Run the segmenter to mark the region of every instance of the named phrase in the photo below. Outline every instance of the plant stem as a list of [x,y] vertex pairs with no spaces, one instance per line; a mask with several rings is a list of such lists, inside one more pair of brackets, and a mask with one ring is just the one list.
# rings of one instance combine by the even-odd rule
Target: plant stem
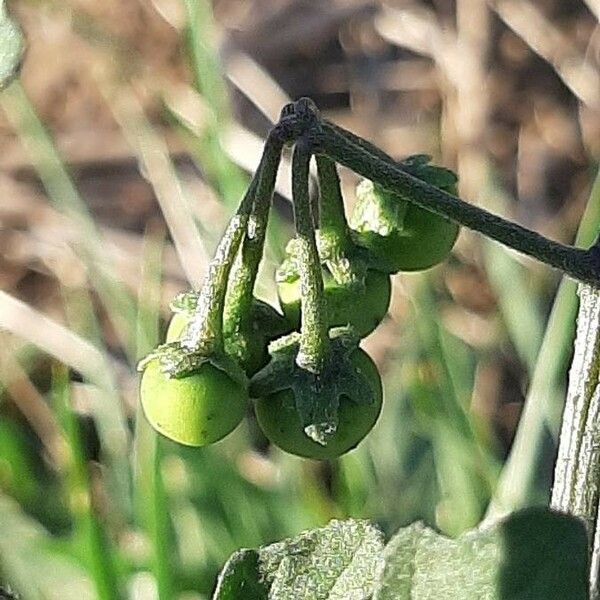
[[322,121],[319,139],[320,151],[359,174],[372,180],[393,192],[401,195],[420,206],[468,228],[473,229],[520,252],[533,257],[555,268],[560,269],[573,278],[585,283],[598,286],[600,282],[600,259],[597,252],[575,248],[551,241],[537,233],[461,200],[410,175],[382,151],[375,149],[365,140],[357,141],[357,136],[338,127]]
[[301,295],[301,331],[300,348],[296,363],[301,367],[315,373],[320,372],[329,350],[329,342],[325,314],[324,292],[322,276],[313,223],[310,212],[308,182],[311,153],[306,139],[301,137],[294,147],[292,162],[292,191],[300,273]]
[[370,154],[384,161],[390,162],[397,162],[390,155],[370,142],[348,130],[341,127],[332,122],[323,119],[322,122],[327,128],[332,130],[340,136],[346,138],[347,141],[363,149]]
[[231,274],[225,302],[224,327],[229,331],[238,331],[244,319],[249,318],[253,295],[254,287],[263,253],[270,207],[283,146],[282,141],[272,132],[267,139],[259,167],[251,184],[256,186],[252,212],[248,223],[247,232],[242,244],[240,255],[234,266]]
[[326,264],[328,270],[338,284],[358,287],[358,289],[364,290],[364,281],[366,266],[364,262],[357,259],[348,259],[354,245],[350,235],[350,230],[345,214],[344,203],[338,174],[335,162],[323,155],[317,155],[316,160],[319,180],[320,212],[318,245],[320,260]]
[[583,518],[589,533],[591,562],[590,577],[590,591],[592,600],[600,598],[600,524],[597,519],[600,501],[600,290],[581,284],[578,291],[580,300],[574,355],[569,376],[569,384],[563,419],[558,456],[555,467],[555,477],[550,506],[554,509]]
[[319,205],[320,213],[320,228],[322,232],[325,230],[333,232],[344,241],[348,238],[348,226],[345,214],[343,198],[341,191],[340,182],[335,163],[329,158],[323,155],[318,155],[316,158],[319,185],[320,201]]
[[356,264],[348,261],[348,255],[352,245],[349,229],[345,214],[343,198],[335,162],[323,155],[316,157],[319,182],[320,210],[318,247],[321,261],[325,261],[335,280],[340,283],[354,284],[357,280],[364,281],[356,271]]
[[214,257],[210,263],[204,284],[201,290],[196,311],[180,340],[181,345],[191,350],[198,350],[202,348],[209,352],[222,350],[224,345],[223,340],[223,312],[228,280],[231,269],[248,224],[256,189],[255,178],[246,192],[236,212],[230,220],[225,232],[218,245]]

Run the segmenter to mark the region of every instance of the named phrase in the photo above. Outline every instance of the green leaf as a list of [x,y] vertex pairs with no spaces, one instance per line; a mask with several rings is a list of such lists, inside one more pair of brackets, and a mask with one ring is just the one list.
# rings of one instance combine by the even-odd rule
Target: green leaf
[[469,531],[455,540],[449,539],[420,523],[413,524],[399,531],[385,549],[386,564],[380,586],[374,596],[374,600],[432,600],[442,598],[457,600],[564,600],[583,600],[587,599],[587,539],[582,522],[574,517],[550,511],[544,508],[532,508],[514,514],[490,529]]
[[14,21],[9,18],[5,5],[5,0],[0,0],[0,90],[7,86],[16,75],[20,64],[24,48],[24,40],[20,29]]
[[230,600],[241,598],[252,600],[306,600],[365,600],[371,597],[376,583],[380,577],[383,566],[382,552],[383,544],[381,532],[367,521],[357,520],[338,521],[333,519],[326,527],[304,532],[293,538],[254,550],[243,550],[233,555],[225,566],[220,576],[213,600]]
[[260,568],[260,558],[259,551],[251,549],[243,549],[233,554],[226,563],[219,577],[216,590],[213,598],[220,600],[235,600],[242,597],[248,600],[260,600],[268,597],[269,588],[265,580],[261,577]]

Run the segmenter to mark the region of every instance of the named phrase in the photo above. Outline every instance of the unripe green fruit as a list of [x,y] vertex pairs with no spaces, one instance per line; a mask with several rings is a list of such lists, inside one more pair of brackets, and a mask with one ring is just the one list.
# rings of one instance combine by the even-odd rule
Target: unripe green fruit
[[[350,223],[356,233],[355,242],[371,251],[373,259],[371,263],[374,267],[389,273],[427,269],[443,261],[450,253],[458,236],[459,226],[388,191],[368,180],[364,180],[357,188],[357,202]],[[446,191],[454,193],[454,188]]]
[[356,349],[350,356],[353,366],[365,376],[373,391],[373,402],[369,404],[359,404],[342,395],[340,399],[338,411],[338,424],[336,432],[328,441],[326,447],[310,439],[305,433],[296,409],[294,395],[290,388],[256,400],[255,411],[259,425],[268,439],[275,445],[287,452],[298,456],[321,460],[333,459],[355,448],[374,426],[381,412],[383,395],[381,379],[376,366],[367,354],[360,349]]
[[[371,269],[367,270],[363,289],[337,283],[327,269],[322,268],[328,327],[333,327],[351,325],[359,337],[364,337],[374,330],[387,314],[391,295],[391,282],[389,276],[382,272]],[[292,281],[284,281],[278,282],[278,293],[281,306],[284,314],[293,328],[299,329],[300,325],[301,305],[301,287],[299,278]]]
[[[260,300],[254,299],[252,306],[252,312],[248,331],[236,331],[234,336],[226,330],[224,334],[225,351],[238,361],[249,378],[266,365],[270,359],[268,352],[268,343],[274,339],[290,332],[290,327],[287,321],[280,313],[267,303]],[[174,314],[169,324],[166,336],[166,342],[173,342],[180,338],[191,318],[192,313],[180,312]]]
[[230,377],[227,373],[208,362],[203,363],[194,374],[181,378],[169,378],[161,371],[159,361],[155,360],[148,364],[142,375],[140,392],[142,405],[146,418],[155,429],[165,436],[179,443],[190,446],[202,446],[213,443],[223,438],[235,429],[244,416],[248,400],[248,393],[244,386]]

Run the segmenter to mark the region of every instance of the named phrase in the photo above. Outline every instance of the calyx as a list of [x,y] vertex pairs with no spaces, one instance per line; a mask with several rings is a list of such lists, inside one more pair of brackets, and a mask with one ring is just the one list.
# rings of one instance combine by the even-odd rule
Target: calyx
[[[351,243],[342,249],[336,248],[329,240],[327,234],[317,230],[316,237],[321,264],[327,269],[337,284],[346,285],[358,292],[364,290],[367,267],[367,254],[362,247]],[[276,282],[292,283],[300,278],[300,268],[296,245],[296,239],[292,238],[286,247],[286,257],[276,271]]]
[[299,367],[296,360],[299,350],[300,334],[296,332],[272,342],[268,350],[272,357],[269,364],[256,374],[250,381],[250,397],[267,397],[272,394],[289,389],[294,394],[295,406],[306,435],[324,447],[337,430],[339,401],[342,395],[359,404],[371,404],[375,398],[369,380],[353,365],[350,356],[358,347],[358,339],[349,327],[332,328],[329,333],[330,343],[330,350],[322,368],[318,374]]
[[191,352],[189,347],[185,346],[178,340],[160,345],[138,363],[138,371],[143,372],[149,363],[158,360],[161,371],[170,379],[178,379],[190,376],[198,372],[201,366],[207,363],[224,372],[235,381],[244,387],[248,386],[248,380],[243,370],[234,359],[212,344],[201,344]]

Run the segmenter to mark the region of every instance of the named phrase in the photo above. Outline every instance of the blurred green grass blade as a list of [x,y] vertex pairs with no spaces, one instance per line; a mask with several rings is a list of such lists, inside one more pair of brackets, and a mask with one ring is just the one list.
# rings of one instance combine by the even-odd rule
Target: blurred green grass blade
[[191,55],[195,81],[196,86],[212,110],[217,124],[221,124],[229,119],[229,99],[226,83],[222,75],[222,68],[214,46],[216,29],[211,4],[208,0],[184,0],[185,9],[187,14],[187,23],[188,49]]
[[[544,320],[539,300],[539,291],[531,285],[531,272],[510,249],[487,238],[482,237],[482,256],[488,281],[495,294],[499,313],[509,338],[516,351],[519,358],[527,368],[529,375],[533,373],[544,332]],[[511,201],[510,196],[503,186],[497,173],[488,166],[487,178],[479,196],[479,204],[485,209],[497,214],[508,214]]]
[[478,434],[470,415],[467,398],[460,399],[456,390],[472,389],[472,376],[460,353],[451,348],[458,343],[443,327],[431,289],[428,277],[422,277],[414,302],[416,317],[414,321],[419,337],[423,354],[427,357],[431,374],[426,380],[415,378],[412,391],[417,407],[421,406],[430,429],[430,437],[442,499],[437,512],[438,526],[451,535],[457,535],[478,522],[490,495],[497,473],[496,463],[490,450]]
[[196,288],[200,286],[204,277],[204,271],[209,258],[194,221],[194,216],[185,199],[181,183],[170,159],[168,149],[164,141],[155,130],[144,114],[143,108],[130,88],[125,86],[118,90],[107,81],[100,81],[101,90],[104,94],[109,107],[127,140],[137,157],[143,174],[152,186],[171,235],[183,269],[191,285]]
[[157,586],[159,600],[168,600],[174,598],[174,559],[176,555],[172,539],[173,535],[170,520],[170,509],[162,478],[161,467],[162,457],[161,440],[145,419],[141,407],[138,407],[136,418],[134,456],[134,486],[136,514],[138,522],[146,533],[150,546],[150,564]]
[[[515,510],[541,502],[548,502],[552,473],[551,466],[542,472],[546,447],[550,443],[555,446],[559,435],[564,398],[564,376],[571,351],[577,310],[576,283],[563,277],[551,311],[520,421],[510,453],[503,469],[491,503],[487,511],[486,520],[495,520]],[[576,246],[587,247],[594,242],[600,229],[600,169],[592,188],[590,196],[578,230]]]
[[[210,110],[203,132],[199,134],[192,130],[181,114],[171,108],[170,113],[187,134],[186,138],[199,165],[208,180],[229,208],[233,209],[240,200],[247,186],[248,178],[229,158],[220,138],[230,127],[231,113],[227,83],[223,73],[223,69],[214,46],[215,28],[211,3],[207,0],[184,0],[187,17],[187,46],[189,50],[196,86]],[[266,255],[275,257],[278,263],[283,257],[281,250],[289,236],[282,219],[276,212],[272,210],[268,226]]]
[[[170,511],[161,472],[162,457],[160,437],[149,424],[145,418],[138,398],[136,413],[134,445],[134,501],[137,521],[146,533],[150,543],[151,567],[158,589],[158,599],[169,600],[174,598],[174,569],[173,559],[175,555],[170,524]],[[138,357],[144,356],[159,342],[159,323],[162,271],[162,253],[164,245],[164,235],[157,231],[149,230],[145,237],[141,283],[138,295],[138,312],[137,321],[138,343]]]
[[483,247],[486,272],[489,281],[495,293],[499,310],[511,340],[519,357],[527,367],[529,373],[533,373],[543,336],[543,321],[538,303],[538,295],[533,292],[530,285],[527,270],[506,248],[486,239]]
[[[434,375],[438,376],[436,381],[441,403],[438,409],[453,425],[460,433],[469,439],[474,439],[474,433],[462,403],[457,397],[453,375],[457,376],[453,356],[447,353],[444,344],[444,332],[440,323],[440,318],[428,279],[426,276],[421,279],[413,305],[416,315],[415,323],[423,352],[438,370]],[[461,372],[459,377],[467,377],[467,374]]]
[[585,248],[591,246],[596,240],[600,234],[600,167],[597,172],[587,204],[578,229],[575,242],[576,246]]
[[0,493],[0,576],[3,582],[8,584],[20,594],[21,600],[96,600],[93,586],[86,573],[70,559],[53,551],[49,534],[35,521],[23,513],[18,504]]
[[19,424],[4,418],[0,423],[0,490],[6,491],[22,505],[31,507],[39,498],[37,493],[36,474],[35,467],[32,458],[32,450]]
[[367,454],[358,450],[342,456],[333,467],[333,495],[337,504],[341,508],[343,517],[367,518],[370,514],[368,503],[370,490],[376,485]]
[[368,452],[370,467],[374,481],[370,495],[374,514],[379,522],[385,523],[386,531],[391,534],[398,526],[403,526],[415,520],[424,520],[431,524],[435,524],[435,512],[440,493],[431,441],[433,419],[431,412],[437,410],[437,390],[432,397],[427,393],[427,403],[422,403],[416,395],[415,384],[423,365],[423,354],[422,343],[416,329],[415,320],[412,315],[404,323],[397,338],[398,342],[384,372],[384,401],[382,413],[377,424],[356,452]]
[[[130,436],[114,373],[110,364],[105,364],[107,382],[110,382],[110,389],[105,389],[93,397],[100,400],[91,404],[91,414],[95,422],[108,469],[106,473],[108,483],[107,492],[114,511],[119,511],[124,519],[131,515],[130,480],[129,466],[124,451]],[[104,357],[108,355],[104,342],[100,325],[97,318],[90,293],[86,287],[69,287],[61,285],[66,316],[71,329],[89,341],[96,347],[102,349]],[[116,443],[115,431],[120,430],[121,445]]]
[[159,329],[161,305],[162,263],[165,240],[165,233],[162,227],[155,223],[151,223],[145,232],[142,259],[142,271],[138,293],[136,326],[137,336],[137,355],[140,359],[161,342]]
[[83,338],[88,340],[95,346],[102,349],[106,354],[107,350],[104,343],[101,327],[95,311],[92,298],[87,288],[76,286],[67,286],[61,283],[61,289],[63,300],[63,304],[66,316],[66,320],[71,330]]
[[70,384],[67,369],[62,365],[56,365],[53,370],[52,391],[53,401],[58,420],[63,430],[69,451],[69,458],[66,470],[67,474],[66,479],[67,493],[71,506],[74,523],[74,543],[83,545],[81,549],[90,575],[94,583],[99,600],[113,600],[121,597],[119,590],[119,580],[115,565],[115,556],[107,534],[96,512],[87,461],[85,456],[79,423],[71,406],[70,395]]
[[[194,499],[198,507],[210,505],[228,530],[228,536],[222,540],[225,545],[229,539],[234,547],[247,546],[262,537],[255,512],[256,506],[249,498],[252,486],[242,479],[232,464],[227,461],[218,448],[203,448],[199,451],[185,447],[174,447],[173,452],[184,461],[186,470],[196,492]],[[217,547],[217,551],[220,556],[223,549]]]
[[90,274],[89,279],[106,308],[130,360],[134,359],[134,306],[130,296],[121,283],[110,274],[101,238],[87,207],[77,191],[70,176],[65,167],[50,136],[40,120],[18,79],[0,95],[0,104],[28,151],[34,166],[53,204],[72,221],[78,231],[77,246],[74,248],[85,264]]
[[271,467],[281,471],[282,478],[260,487],[243,476],[241,465],[247,457],[243,431],[237,431],[214,447],[195,449],[178,446],[165,440],[164,448],[167,455],[163,467],[176,535],[177,546],[183,570],[194,583],[195,589],[208,593],[214,584],[214,573],[234,550],[253,545],[255,540],[275,540],[297,532],[300,528],[316,526],[322,522],[322,512],[317,517],[306,503],[314,501],[314,493],[305,486],[304,471],[293,467],[303,467],[301,459],[278,462]]
[[[544,331],[543,317],[536,290],[532,287],[530,272],[510,249],[484,237],[482,241],[482,252],[487,278],[495,294],[499,312],[509,337],[520,359],[531,374],[534,370]],[[481,195],[481,203],[484,208],[498,214],[505,214],[509,211],[510,199],[496,175],[489,173],[486,186]]]
[[184,0],[187,16],[187,41],[196,85],[210,109],[212,114],[203,134],[199,139],[198,149],[201,159],[202,167],[228,207],[232,208],[239,202],[247,184],[246,178],[241,172],[228,158],[220,142],[219,135],[225,128],[230,117],[230,109],[227,88],[216,52],[212,45],[215,29],[211,4],[206,0]]
[[87,395],[90,402],[90,411],[96,423],[102,446],[102,452],[107,468],[107,478],[111,481],[110,490],[119,503],[111,508],[125,514],[129,513],[129,471],[127,459],[127,450],[129,439],[129,432],[117,389],[114,368],[107,356],[103,351],[65,327],[50,319],[27,304],[0,290],[0,328],[4,328],[34,345],[76,371],[88,381]]

